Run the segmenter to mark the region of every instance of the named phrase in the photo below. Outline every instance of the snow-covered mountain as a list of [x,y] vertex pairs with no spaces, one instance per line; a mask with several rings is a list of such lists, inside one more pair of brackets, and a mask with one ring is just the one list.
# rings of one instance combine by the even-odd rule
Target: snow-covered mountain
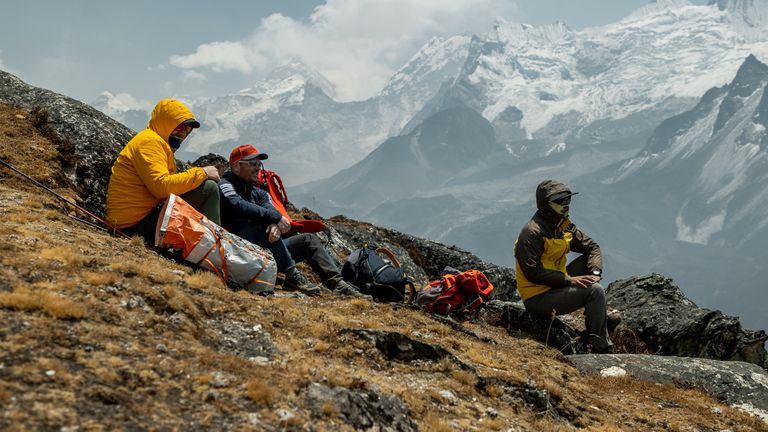
[[[563,23],[537,27],[500,20],[487,36],[473,40],[467,62],[458,78],[442,91],[410,125],[415,125],[433,113],[459,103],[475,109],[492,122],[512,108],[522,113],[521,125],[529,136],[560,141],[576,145],[609,139],[624,139],[626,135],[652,129],[660,120],[691,106],[707,89],[724,84],[733,77],[739,64],[749,53],[768,60],[768,21],[765,17],[768,4],[765,0],[722,1],[706,6],[693,5],[683,0],[660,0],[637,10],[626,18],[606,26],[573,31]],[[629,122],[633,130],[626,130]]]
[[602,175],[603,193],[622,213],[621,218],[626,221],[625,235],[634,236],[650,235],[653,242],[633,250],[628,248],[622,253],[631,258],[626,264],[628,273],[640,265],[649,265],[660,271],[667,271],[690,289],[689,295],[708,304],[727,305],[742,315],[758,319],[762,328],[768,327],[768,308],[763,301],[765,281],[768,274],[763,256],[764,245],[768,240],[768,97],[768,67],[750,55],[742,64],[732,82],[724,86],[710,89],[694,108],[664,121],[655,131],[643,151]]
[[93,101],[89,104],[93,107],[104,113],[128,127],[136,131],[139,131],[147,127],[152,107],[135,100],[132,96],[125,94],[113,94],[105,90]]

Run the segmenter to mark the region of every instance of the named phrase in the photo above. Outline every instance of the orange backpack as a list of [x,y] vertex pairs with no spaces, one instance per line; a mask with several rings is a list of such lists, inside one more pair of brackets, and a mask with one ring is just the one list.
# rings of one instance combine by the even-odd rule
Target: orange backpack
[[171,194],[164,204],[156,227],[155,246],[164,249],[179,249],[183,259],[217,274],[225,284],[231,284],[257,294],[268,294],[273,292],[277,274],[276,262],[269,251],[228,232],[207,218],[178,196]]
[[294,221],[288,214],[284,204],[288,202],[287,193],[279,175],[273,171],[262,169],[259,172],[258,176],[257,187],[264,189],[271,195],[273,206],[285,217],[290,221],[291,229],[285,236],[290,236],[297,233],[315,233],[323,231],[326,229],[324,222],[317,220],[302,220]]
[[446,266],[442,279],[431,282],[421,291],[417,295],[417,303],[430,312],[444,315],[455,314],[461,314],[475,310],[489,297],[494,288],[485,275],[480,270],[469,270],[461,272]]

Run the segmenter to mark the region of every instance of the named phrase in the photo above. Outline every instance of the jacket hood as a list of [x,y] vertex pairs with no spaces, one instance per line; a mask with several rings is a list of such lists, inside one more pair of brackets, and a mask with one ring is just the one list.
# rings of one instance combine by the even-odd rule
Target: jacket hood
[[194,115],[186,106],[177,100],[171,99],[163,99],[157,103],[152,112],[148,127],[155,132],[167,143],[170,135],[178,125],[188,120],[194,120]]
[[557,217],[557,215],[548,204],[549,198],[557,194],[561,194],[565,193],[571,195],[575,194],[563,183],[552,179],[543,181],[537,186],[536,193],[536,203],[539,211],[550,217]]

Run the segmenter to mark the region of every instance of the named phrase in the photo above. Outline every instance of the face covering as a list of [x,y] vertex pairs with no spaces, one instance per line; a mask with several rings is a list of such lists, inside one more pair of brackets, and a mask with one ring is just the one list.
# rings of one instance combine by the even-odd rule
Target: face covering
[[174,152],[179,149],[183,139],[173,135],[172,134],[169,138],[168,142],[173,152]]
[[551,209],[557,214],[561,216],[567,216],[566,206],[565,205],[561,205],[550,201],[549,203],[548,203]]

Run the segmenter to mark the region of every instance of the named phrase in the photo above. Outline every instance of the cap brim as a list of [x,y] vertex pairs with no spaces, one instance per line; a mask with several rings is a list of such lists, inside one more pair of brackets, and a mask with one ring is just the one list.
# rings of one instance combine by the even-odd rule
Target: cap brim
[[192,128],[198,128],[201,126],[199,122],[193,119],[182,122],[186,125]]
[[239,160],[246,161],[247,161],[255,159],[263,160],[268,159],[268,155],[264,153],[260,153],[256,154],[252,154],[244,157]]

